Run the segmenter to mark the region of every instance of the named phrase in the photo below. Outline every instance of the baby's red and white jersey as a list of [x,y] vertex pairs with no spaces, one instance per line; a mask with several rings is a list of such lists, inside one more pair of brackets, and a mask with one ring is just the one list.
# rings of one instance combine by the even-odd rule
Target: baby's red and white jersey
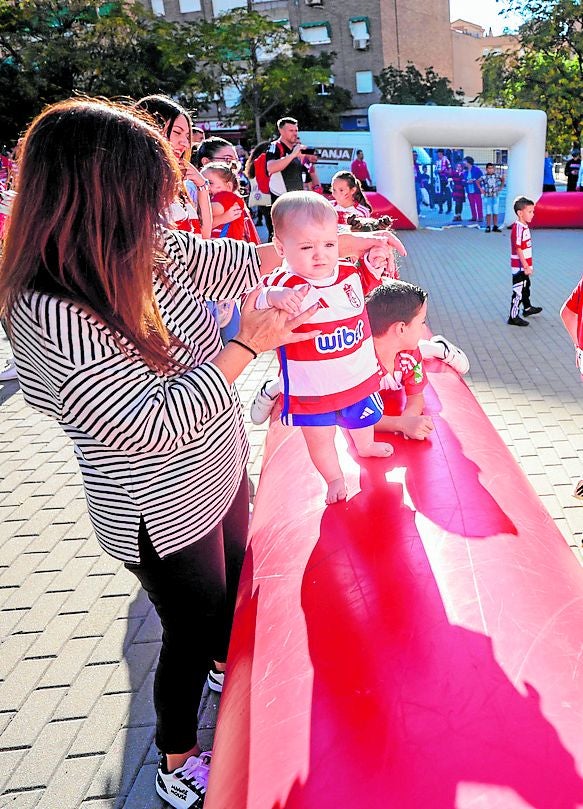
[[517,250],[519,249],[523,251],[524,257],[528,266],[532,268],[532,249],[531,234],[528,225],[522,223],[517,220],[513,223],[511,231],[511,267],[514,274],[523,269]]
[[393,373],[387,373],[380,379],[380,391],[394,391],[404,389],[407,396],[412,396],[421,393],[427,384],[427,379],[423,367],[423,362],[420,350],[417,348],[411,351],[406,351],[397,353],[394,364]]
[[[296,332],[322,331],[317,337],[283,346],[278,349],[280,365],[280,388],[283,394],[283,414],[312,414],[330,412],[352,405],[379,390],[380,371],[364,301],[364,295],[359,269],[346,260],[340,260],[331,276],[325,279],[306,279],[298,275],[286,264],[262,279],[265,287],[295,288],[309,283],[310,288],[302,304],[303,311],[318,302],[319,308],[306,323],[297,328]],[[265,298],[258,301],[257,308],[264,308]]]
[[355,215],[360,218],[366,218],[371,216],[371,212],[364,204],[355,204],[347,208],[340,206],[334,199],[330,201],[337,213],[339,225],[347,225],[347,218],[352,215]]

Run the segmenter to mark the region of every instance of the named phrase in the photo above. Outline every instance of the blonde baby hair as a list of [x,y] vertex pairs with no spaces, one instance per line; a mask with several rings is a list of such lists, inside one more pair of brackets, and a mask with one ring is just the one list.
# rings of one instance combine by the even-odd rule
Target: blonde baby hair
[[276,200],[271,209],[272,220],[275,234],[281,234],[290,224],[297,225],[299,219],[314,221],[321,224],[327,220],[337,222],[337,214],[331,203],[321,195],[310,191],[294,191],[285,193]]

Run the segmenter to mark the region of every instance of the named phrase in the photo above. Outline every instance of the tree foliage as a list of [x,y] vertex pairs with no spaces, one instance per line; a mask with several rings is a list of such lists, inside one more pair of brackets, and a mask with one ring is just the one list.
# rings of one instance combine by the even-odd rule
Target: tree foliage
[[488,54],[482,61],[483,91],[480,95],[481,103],[495,106],[545,109],[548,122],[547,138],[550,151],[566,153],[573,146],[580,146],[583,127],[583,105],[581,89],[583,85],[583,10],[580,0],[507,0],[503,4],[503,12],[518,13],[525,19],[518,32],[520,48],[515,51]]
[[204,77],[194,69],[184,27],[154,16],[140,2],[88,2],[84,0],[0,0],[0,128],[6,140],[14,140],[29,122],[45,105],[78,93],[91,95],[139,97],[151,92],[182,92],[185,99],[191,101],[204,87]]
[[228,116],[253,127],[259,139],[262,125],[286,112],[297,112],[304,125],[337,126],[339,109],[350,107],[350,94],[336,87],[326,96],[318,96],[318,88],[329,83],[334,55],[309,56],[293,30],[250,9],[237,9],[210,21],[173,23],[152,14],[138,0],[0,0],[0,131],[5,142],[13,142],[32,119],[45,105],[76,94],[137,98],[156,91],[172,95],[187,106],[206,110],[213,102],[223,103],[233,89],[240,97]]
[[201,45],[203,63],[209,75],[219,82],[222,94],[232,88],[239,94],[240,102],[233,107],[231,115],[242,121],[253,125],[257,139],[261,140],[261,128],[268,116],[273,119],[275,109],[280,108],[284,98],[286,111],[299,106],[308,99],[311,106],[315,106],[318,85],[329,83],[332,59],[327,53],[318,58],[307,56],[305,44],[299,41],[297,33],[282,23],[270,20],[252,9],[236,9],[211,22],[201,22],[197,28],[196,39]]
[[404,69],[400,69],[392,65],[386,67],[374,78],[381,93],[381,99],[382,103],[417,105],[431,103],[441,106],[461,106],[463,102],[463,91],[452,89],[449,79],[436,73],[432,67],[426,68],[424,75],[410,61]]
[[[335,53],[323,53],[317,56],[278,57],[266,66],[259,97],[259,102],[263,109],[261,132],[256,137],[272,135],[275,128],[273,124],[278,118],[289,115],[298,119],[302,128],[308,130],[336,130],[340,128],[340,113],[351,107],[352,101],[350,91],[329,83]],[[254,113],[252,108],[247,105],[248,91],[244,88],[241,102],[237,109],[238,119],[250,123],[254,122]]]

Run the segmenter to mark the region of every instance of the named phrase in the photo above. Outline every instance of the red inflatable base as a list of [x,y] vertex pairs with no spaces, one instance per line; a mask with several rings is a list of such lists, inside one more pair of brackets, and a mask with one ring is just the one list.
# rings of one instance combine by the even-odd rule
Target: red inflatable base
[[583,192],[544,192],[536,203],[535,214],[530,227],[547,228],[583,228]]
[[365,192],[365,196],[372,207],[372,216],[377,217],[384,215],[389,215],[393,220],[393,227],[397,230],[413,230],[417,228],[408,217],[407,217],[387,199],[382,195],[376,192]]
[[583,572],[555,525],[468,388],[447,365],[431,363],[426,406],[437,426],[429,441],[417,442],[391,436],[396,451],[390,459],[356,459],[340,433],[337,442],[350,493],[348,503],[324,507],[324,484],[311,466],[301,432],[274,423],[270,430],[239,597],[205,809],[577,809],[583,802]]

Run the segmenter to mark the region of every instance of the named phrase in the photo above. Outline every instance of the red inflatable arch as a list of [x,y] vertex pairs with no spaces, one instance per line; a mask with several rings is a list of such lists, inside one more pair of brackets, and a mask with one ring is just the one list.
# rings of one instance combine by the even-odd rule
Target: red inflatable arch
[[550,517],[464,382],[447,365],[429,362],[428,408],[437,426],[431,438],[422,443],[391,436],[396,451],[390,459],[355,460],[341,434],[337,442],[350,489],[347,504],[324,507],[324,485],[310,463],[301,433],[274,422],[270,428],[238,603],[206,809],[526,809],[575,809],[583,804],[583,571]]

